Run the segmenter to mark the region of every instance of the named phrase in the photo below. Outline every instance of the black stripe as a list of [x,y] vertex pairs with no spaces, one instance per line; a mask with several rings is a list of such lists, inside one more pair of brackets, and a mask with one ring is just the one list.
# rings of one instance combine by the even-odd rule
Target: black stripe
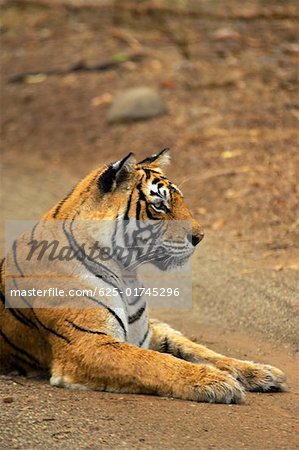
[[23,314],[19,310],[12,308],[9,302],[6,298],[2,291],[0,289],[0,297],[1,301],[6,309],[18,320],[25,325],[31,328],[37,328],[36,324],[29,319]]
[[[99,274],[93,270],[91,266],[86,263],[86,259],[93,264],[94,263],[86,253],[85,258],[79,261],[87,270],[98,278],[102,279],[109,284],[119,290],[119,286],[116,284],[119,280],[116,274],[107,267],[102,264],[98,262],[96,264],[96,268],[99,269],[99,268],[103,269],[104,274]],[[72,226],[74,219],[72,219],[70,227],[70,231],[67,231],[65,226],[66,220],[63,224],[63,229],[66,236],[70,245],[74,252],[77,260],[78,260],[77,255],[76,248],[77,250],[80,248],[72,232]],[[105,275],[109,276],[110,275],[114,282],[112,280],[108,280]]]
[[146,333],[145,334],[143,338],[139,343],[138,346],[141,347],[145,341],[149,334],[149,328],[148,328]]
[[27,358],[28,358],[29,361],[37,366],[37,367],[42,368],[42,367],[39,361],[33,356],[23,349],[22,349],[11,342],[3,332],[4,331],[0,330],[0,333],[7,344],[11,346],[14,350],[18,352]]
[[37,222],[32,229],[31,234],[31,238],[30,242],[31,244],[34,240],[35,231],[39,223],[40,222]]
[[163,353],[170,353],[169,348],[169,342],[167,337],[164,337],[161,343],[159,351]]
[[149,219],[154,220],[158,220],[157,218],[153,216],[149,208],[149,204],[147,203],[146,198],[141,188],[141,183],[139,183],[136,187],[137,191],[138,189],[139,197],[139,201],[137,202],[143,201],[145,202],[147,215]]
[[106,305],[100,301],[94,298],[89,296],[85,296],[86,299],[86,297],[103,307],[109,311],[118,322],[122,329],[124,333],[125,339],[127,335],[127,332],[124,325],[123,321],[120,318],[115,312],[115,311],[110,308]]
[[175,350],[175,352],[174,356],[175,356],[180,359],[185,359],[183,353],[182,353],[180,348],[178,346]]
[[5,307],[5,305],[6,300],[5,296],[1,290],[0,291],[0,297],[1,301]]
[[[151,174],[156,174],[160,176],[160,178],[164,179],[168,179],[167,178],[161,175],[161,172],[153,169],[150,169]],[[145,169],[143,170],[147,170],[149,169]]]
[[11,314],[18,320],[25,325],[33,329],[38,329],[38,328],[34,322],[33,322],[29,319],[17,309],[14,309],[8,306],[6,306],[6,310],[7,308]]
[[22,315],[18,310],[12,308],[10,304],[6,298],[2,291],[0,291],[0,297],[1,301],[6,309],[8,309],[11,314],[18,320],[24,324],[32,328],[36,327],[35,324],[31,323],[32,324],[28,323],[29,322],[31,322],[27,317]]
[[169,189],[170,199],[170,203],[173,204],[173,189]]
[[[12,308],[8,305],[6,308],[15,318],[16,319],[25,325],[33,329],[38,329],[38,327],[34,323],[18,310]],[[6,301],[6,306],[7,304],[7,299]]]
[[13,254],[14,262],[21,276],[24,277],[24,274],[21,269],[17,261],[17,254],[16,256],[17,248],[17,241],[15,240],[13,244]]
[[82,327],[67,319],[66,318],[66,322],[67,322],[74,328],[82,332],[84,332],[92,334],[103,335],[107,336],[107,333],[102,332],[94,330],[87,329]]
[[[38,326],[18,310],[11,308],[9,308],[10,303],[6,299],[6,306],[11,312],[14,316],[14,317],[20,321],[24,324],[32,328],[38,329]],[[64,340],[68,342],[70,342],[70,340],[64,336],[52,329],[43,324],[38,318],[34,310],[32,309],[34,315],[36,320],[42,328],[46,329],[47,331]],[[32,304],[28,303],[27,299],[21,295],[22,300],[31,308],[32,308]],[[13,282],[16,289],[18,289],[18,286],[15,280],[13,278]],[[4,304],[5,302],[5,298],[4,293],[3,295],[1,291],[1,294],[0,292],[2,303],[3,301],[2,295],[4,298]]]
[[34,322],[33,322],[24,315],[19,310],[8,307],[6,307],[11,313],[14,317],[25,325],[33,329],[38,329],[38,328]]
[[4,257],[1,261],[0,266],[0,284],[2,284],[2,270],[5,259]]
[[[31,328],[39,329],[37,325],[23,314],[21,312],[19,309],[15,309],[10,306],[10,304],[1,291],[0,290],[0,295],[2,303],[4,303],[5,306],[15,318],[24,324]],[[38,324],[51,333],[55,335],[60,338],[64,339],[65,341],[70,342],[70,340],[54,330],[53,330],[46,326],[40,321],[36,315],[35,311],[32,309],[33,313]],[[16,287],[17,289],[17,285],[15,285]],[[22,297],[21,295],[22,299],[25,299]]]
[[142,307],[137,310],[134,314],[128,317],[128,323],[131,324],[135,322],[140,319],[144,312],[146,308],[144,304]]
[[[2,302],[4,301],[5,306],[11,313],[14,317],[25,325],[29,326],[27,327],[38,329],[38,328],[34,322],[32,321],[20,311],[17,309],[12,308],[10,302],[6,299],[4,294],[2,292],[1,294],[1,298]],[[14,241],[13,248],[14,261],[17,268],[21,276],[23,276],[23,272],[21,270],[17,261],[16,251],[17,247],[16,245],[16,241]],[[20,296],[25,304],[31,308],[32,306],[21,294]],[[13,283],[16,289],[19,289],[16,281],[13,277]]]
[[145,168],[143,169],[146,175],[146,179],[149,179],[151,176],[151,171],[149,169]]
[[149,205],[146,201],[146,207],[147,217],[148,215],[149,219],[154,220],[161,220],[159,219],[152,214],[150,208],[149,210]]
[[129,212],[131,204],[132,197],[133,195],[133,191],[132,191],[129,198],[126,209],[124,217],[124,220],[129,220]]
[[142,182],[140,182],[136,187],[137,190],[139,195],[139,200],[142,201],[140,200],[146,201],[146,198],[143,191],[142,190]]
[[156,178],[152,181],[153,186],[154,185],[156,184],[160,181],[162,180],[158,177]]
[[141,207],[141,203],[140,200],[138,200],[136,206],[136,220],[140,220]]
[[71,342],[69,338],[66,337],[54,330],[50,328],[45,325],[40,320],[37,316],[35,312],[33,310],[35,318],[39,325],[43,328],[57,337],[58,337],[64,340],[69,343]]
[[66,202],[73,193],[75,189],[76,186],[72,188],[72,189],[63,199],[59,201],[55,210],[52,216],[55,219],[60,211],[65,202]]

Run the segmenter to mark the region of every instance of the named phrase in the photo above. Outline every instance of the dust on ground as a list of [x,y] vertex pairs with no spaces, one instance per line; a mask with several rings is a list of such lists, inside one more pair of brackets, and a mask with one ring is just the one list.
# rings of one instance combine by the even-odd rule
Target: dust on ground
[[[246,404],[239,406],[211,405],[150,397],[74,392],[50,388],[46,381],[28,380],[17,377],[1,378],[3,448],[41,448],[48,445],[54,448],[152,448],[287,449],[295,449],[295,410],[298,406],[297,352],[298,306],[296,299],[298,284],[298,107],[298,12],[294,2],[224,2],[180,2],[184,10],[178,15],[174,3],[164,0],[158,9],[153,2],[101,2],[102,7],[82,6],[82,2],[50,2],[3,2],[1,33],[2,85],[1,89],[4,213],[6,219],[37,219],[91,169],[133,151],[142,159],[167,145],[173,149],[173,164],[168,174],[182,189],[189,205],[205,229],[206,236],[193,260],[193,308],[189,311],[157,311],[157,315],[201,342],[233,356],[272,363],[286,370],[291,392],[283,394],[248,394]],[[146,121],[108,126],[106,118],[109,103],[120,90],[136,86],[157,87],[169,110],[169,114]],[[68,68],[81,60],[90,65],[113,60],[122,62],[114,70],[29,77],[22,83],[8,83],[7,78],[15,73]],[[141,54],[140,60],[130,61],[130,54]]]

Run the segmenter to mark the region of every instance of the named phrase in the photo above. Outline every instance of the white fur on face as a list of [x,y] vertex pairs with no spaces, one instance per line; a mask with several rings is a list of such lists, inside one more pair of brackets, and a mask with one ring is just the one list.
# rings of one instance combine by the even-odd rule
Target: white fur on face
[[[165,203],[167,207],[169,202],[171,198],[169,188],[163,184],[163,186],[159,186],[160,183],[156,183],[154,184],[150,181],[147,186],[149,195],[157,199],[162,199]],[[183,198],[183,195],[179,188],[175,185],[171,183],[171,188],[178,192]]]
[[168,188],[167,189],[164,185],[161,187],[158,186],[159,183],[154,184],[151,182],[149,183],[148,184],[148,190],[151,196],[153,192],[154,193],[159,197],[160,197],[163,199],[168,200],[170,196]]

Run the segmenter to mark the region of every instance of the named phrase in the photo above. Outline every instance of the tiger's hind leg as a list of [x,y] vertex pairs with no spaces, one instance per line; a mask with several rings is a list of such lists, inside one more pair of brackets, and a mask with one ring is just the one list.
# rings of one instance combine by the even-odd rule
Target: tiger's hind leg
[[47,343],[43,338],[37,325],[33,318],[32,310],[24,308],[20,309],[7,308],[3,305],[0,305],[0,373],[7,374],[18,374],[30,377],[42,376],[47,374],[48,365],[50,353]]
[[237,379],[244,387],[247,391],[258,391],[265,392],[284,391],[287,389],[286,378],[283,372],[275,367],[268,365],[255,363],[251,361],[245,361],[231,358],[215,352],[202,345],[193,342],[166,324],[155,320],[151,320],[152,338],[150,347],[155,350],[166,353],[169,353],[179,358],[196,363],[206,364],[210,364],[221,370],[229,373]]

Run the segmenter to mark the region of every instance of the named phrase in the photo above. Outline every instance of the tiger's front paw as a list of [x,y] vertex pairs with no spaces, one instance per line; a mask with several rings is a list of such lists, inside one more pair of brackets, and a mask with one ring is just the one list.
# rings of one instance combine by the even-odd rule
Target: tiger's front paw
[[203,401],[211,403],[224,403],[228,404],[235,403],[242,403],[245,398],[245,392],[243,386],[235,378],[228,374],[225,374],[225,377],[217,376],[217,379],[206,382],[205,386],[199,388],[199,401]]
[[249,361],[228,360],[226,361],[219,361],[217,368],[227,371],[237,379],[248,391],[261,392],[271,392],[286,391],[287,389],[286,378],[283,372],[277,368],[270,365],[256,363]]
[[233,403],[242,403],[245,397],[245,391],[242,385],[234,377],[229,374],[215,368],[209,367],[203,367],[196,378],[196,373],[192,376],[183,378],[183,384],[176,385],[179,389],[179,393],[178,397],[199,402],[218,403],[224,403],[228,404]]

